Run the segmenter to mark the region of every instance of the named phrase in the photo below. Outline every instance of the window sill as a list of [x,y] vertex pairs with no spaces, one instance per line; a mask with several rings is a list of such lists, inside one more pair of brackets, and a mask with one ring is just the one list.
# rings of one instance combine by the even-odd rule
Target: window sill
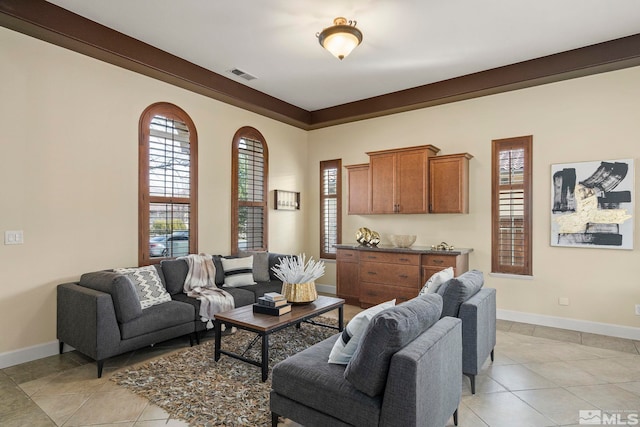
[[503,278],[513,279],[526,280],[532,280],[535,278],[531,275],[519,275],[515,274],[499,273],[494,273],[492,272],[487,274],[492,277]]

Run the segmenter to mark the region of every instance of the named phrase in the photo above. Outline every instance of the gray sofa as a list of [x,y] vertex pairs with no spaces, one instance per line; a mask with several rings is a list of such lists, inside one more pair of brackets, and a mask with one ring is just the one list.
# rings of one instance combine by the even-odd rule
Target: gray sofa
[[496,344],[496,290],[491,288],[483,288],[484,280],[483,273],[478,270],[471,270],[442,284],[436,292],[443,297],[443,306],[442,317],[447,316],[456,317],[462,320],[462,371],[470,380],[471,392],[475,395],[475,377],[480,371],[487,358],[494,360],[494,348]]
[[[198,339],[197,333],[206,329],[206,324],[200,320],[199,311],[200,301],[185,295],[182,290],[188,269],[186,261],[178,259],[164,261],[155,267],[164,286],[171,296],[171,300],[142,310],[139,298],[132,283],[126,276],[110,271],[101,271],[83,274],[79,281],[57,285],[57,337],[60,343],[60,354],[64,349],[64,344],[68,344],[81,353],[97,361],[98,377],[101,377],[105,360],[111,357],[180,336],[190,335],[191,346],[194,338]],[[251,304],[266,292],[281,290],[282,284],[272,273],[271,268],[285,255],[268,253],[269,281],[261,281],[256,284],[234,288],[224,288],[233,296],[236,307]],[[224,282],[224,272],[219,256],[213,256],[216,267],[216,282],[220,287]]]
[[283,416],[307,427],[350,426],[411,426],[442,427],[452,415],[457,426],[457,409],[461,396],[462,341],[461,320],[450,317],[441,318],[442,298],[436,293],[417,297],[397,306],[382,311],[372,318],[349,365],[329,364],[328,359],[335,342],[341,338],[338,334],[284,360],[274,366],[272,374],[272,390],[270,394],[270,406],[272,413],[272,426],[277,426],[279,416]]

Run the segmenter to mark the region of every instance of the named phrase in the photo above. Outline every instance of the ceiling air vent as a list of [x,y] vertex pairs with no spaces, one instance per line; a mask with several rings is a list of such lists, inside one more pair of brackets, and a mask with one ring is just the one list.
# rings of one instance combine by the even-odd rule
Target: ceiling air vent
[[237,68],[233,68],[235,69],[231,69],[230,72],[248,81],[253,80],[258,78],[244,71]]

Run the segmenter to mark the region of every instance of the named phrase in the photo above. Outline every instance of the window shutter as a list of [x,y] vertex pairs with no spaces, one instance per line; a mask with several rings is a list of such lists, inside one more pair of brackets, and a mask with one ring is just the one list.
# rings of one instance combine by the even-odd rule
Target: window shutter
[[320,252],[320,257],[325,258],[335,258],[337,249],[333,246],[340,243],[341,225],[341,160],[320,161],[320,223],[321,227]]

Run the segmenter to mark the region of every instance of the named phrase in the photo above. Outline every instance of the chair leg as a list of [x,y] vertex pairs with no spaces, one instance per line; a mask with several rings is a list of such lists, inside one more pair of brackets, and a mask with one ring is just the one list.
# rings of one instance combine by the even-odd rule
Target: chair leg
[[490,354],[490,358],[493,363],[494,359],[494,350],[493,348]]
[[271,415],[271,423],[272,427],[277,427],[278,425],[279,415],[274,412],[272,412]]
[[472,394],[475,394],[475,375],[471,374],[468,374],[464,373],[464,375],[468,377],[470,379],[470,383],[471,389]]
[[458,409],[456,409],[453,414],[454,425],[457,426],[458,424]]
[[98,378],[100,378],[102,377],[102,373],[104,364],[104,360],[98,360],[97,363],[97,368]]

